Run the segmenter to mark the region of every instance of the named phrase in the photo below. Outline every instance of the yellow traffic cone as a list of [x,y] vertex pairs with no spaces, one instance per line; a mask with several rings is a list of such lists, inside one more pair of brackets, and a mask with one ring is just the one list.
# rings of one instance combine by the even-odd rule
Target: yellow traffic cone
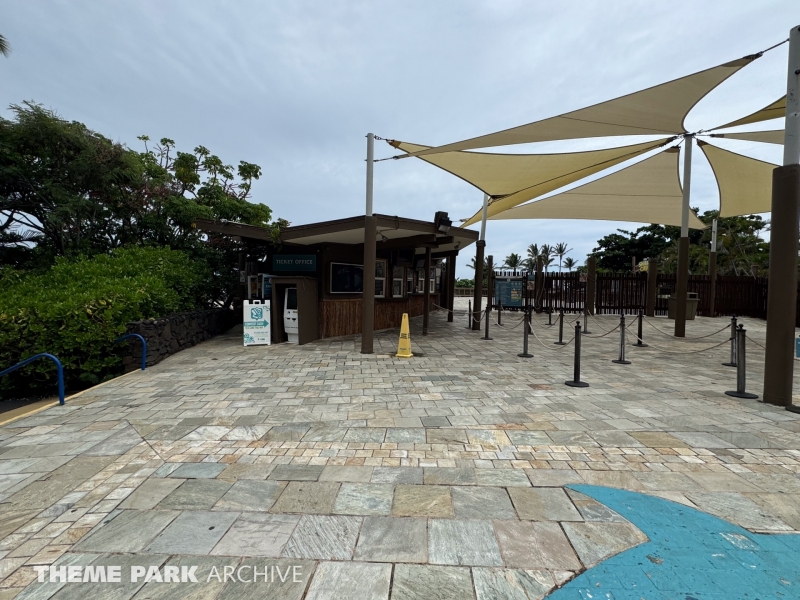
[[399,339],[398,350],[396,355],[397,357],[408,358],[412,357],[411,348],[408,314],[404,313],[403,315]]

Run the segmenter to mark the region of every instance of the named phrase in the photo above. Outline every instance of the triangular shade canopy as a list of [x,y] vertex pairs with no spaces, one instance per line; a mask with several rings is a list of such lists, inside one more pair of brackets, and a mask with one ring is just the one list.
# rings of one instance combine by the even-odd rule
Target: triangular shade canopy
[[[491,216],[630,159],[663,145],[667,141],[663,140],[609,149],[574,153],[513,155],[470,152],[454,152],[425,156],[419,158],[453,174],[468,182],[492,197],[487,214]],[[409,153],[428,147],[409,143],[392,141],[392,145]],[[477,222],[480,218],[479,212],[465,222],[464,227]]]
[[773,130],[737,133],[711,134],[711,137],[742,140],[776,144],[782,145],[784,142],[785,132],[782,128],[781,130]]
[[786,95],[767,106],[745,117],[714,128],[711,131],[748,124],[760,122],[777,118],[785,117],[786,111]]
[[711,164],[718,185],[720,196],[720,217],[728,217],[771,212],[772,174],[777,165],[761,161],[722,149],[702,141],[698,139],[698,144]]
[[[682,191],[678,176],[678,147],[663,152],[602,178],[560,194],[545,199],[515,207],[491,218],[495,219],[581,219],[623,221],[681,226]],[[689,228],[702,229],[707,226],[690,211]]]
[[535,142],[582,138],[628,135],[656,135],[685,133],[683,122],[686,115],[696,103],[722,82],[760,55],[753,55],[618,98],[557,116],[502,131],[441,146],[416,151],[413,155],[418,156],[465,150]]

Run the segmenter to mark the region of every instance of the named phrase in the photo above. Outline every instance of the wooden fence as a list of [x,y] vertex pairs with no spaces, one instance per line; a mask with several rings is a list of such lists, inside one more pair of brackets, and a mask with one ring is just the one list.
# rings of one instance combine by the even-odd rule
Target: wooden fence
[[[645,308],[647,295],[647,272],[637,273],[598,273],[596,277],[595,298],[595,311],[599,314],[636,314]],[[716,282],[715,315],[733,315],[766,318],[768,279],[763,277],[739,276],[718,276]],[[586,301],[586,275],[578,273],[563,273],[552,272],[543,274],[543,290],[540,295],[543,309],[571,313],[583,312]],[[706,275],[690,275],[688,281],[688,291],[697,293],[699,301],[697,315],[708,316],[710,312],[710,277]],[[656,315],[666,315],[668,311],[668,296],[675,293],[676,279],[675,274],[658,274],[657,281],[658,290],[656,308]],[[796,324],[800,327],[800,302],[797,303]],[[534,281],[534,275],[529,273],[529,281]],[[495,271],[496,276],[502,276],[501,271]],[[800,286],[797,294],[800,301]]]

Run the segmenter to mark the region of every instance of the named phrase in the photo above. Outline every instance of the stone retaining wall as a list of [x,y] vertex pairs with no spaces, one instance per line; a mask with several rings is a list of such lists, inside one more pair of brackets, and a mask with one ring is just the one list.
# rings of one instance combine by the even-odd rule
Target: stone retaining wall
[[[146,364],[151,367],[167,357],[226,331],[235,325],[240,311],[221,309],[208,310],[179,313],[158,319],[139,321],[128,323],[127,332],[142,335],[147,342],[148,348]],[[123,351],[123,364],[126,372],[139,368],[141,363],[141,343],[135,339],[130,339]]]

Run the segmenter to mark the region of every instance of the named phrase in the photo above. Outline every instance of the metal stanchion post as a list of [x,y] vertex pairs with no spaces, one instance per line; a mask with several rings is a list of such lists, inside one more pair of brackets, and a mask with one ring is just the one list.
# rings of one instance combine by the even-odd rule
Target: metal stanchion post
[[626,341],[625,336],[625,315],[621,313],[620,318],[620,326],[619,324],[620,332],[619,357],[617,360],[612,360],[613,363],[626,365],[632,363],[625,359],[625,345]]
[[574,371],[573,380],[569,381],[565,381],[565,385],[572,387],[589,387],[589,384],[580,380],[580,362],[581,340],[581,328],[580,321],[576,321],[575,330],[575,344],[574,367]]
[[640,308],[638,318],[638,330],[637,341],[635,346],[640,347],[647,347],[649,346],[642,341],[643,337],[643,324],[644,312]]
[[552,309],[551,307],[548,311],[548,326],[552,325]]
[[726,363],[722,363],[723,366],[737,367],[737,318],[734,314],[731,319],[731,338],[730,361]]
[[746,383],[746,359],[745,355],[746,351],[745,345],[746,331],[743,327],[743,325],[739,325],[736,333],[737,341],[737,387],[736,391],[726,391],[725,394],[733,397],[745,399],[758,399],[758,395],[753,394],[745,391]]
[[489,336],[489,330],[490,310],[488,304],[485,311],[485,336],[480,339],[489,341],[493,339],[493,338]]
[[588,308],[584,307],[584,312],[583,335],[587,335],[591,333],[588,329]]
[[471,299],[468,303],[468,324],[467,329],[471,329],[472,327],[472,321],[473,317],[472,310],[472,306]]
[[562,308],[560,312],[559,318],[558,341],[553,343],[556,345],[566,345],[563,341],[563,327],[564,313]]
[[525,358],[531,358],[534,356],[528,352],[528,336],[530,324],[528,320],[528,312],[526,309],[525,313],[523,325],[523,352],[517,355],[517,356]]
[[502,326],[502,303],[498,304],[498,326]]

